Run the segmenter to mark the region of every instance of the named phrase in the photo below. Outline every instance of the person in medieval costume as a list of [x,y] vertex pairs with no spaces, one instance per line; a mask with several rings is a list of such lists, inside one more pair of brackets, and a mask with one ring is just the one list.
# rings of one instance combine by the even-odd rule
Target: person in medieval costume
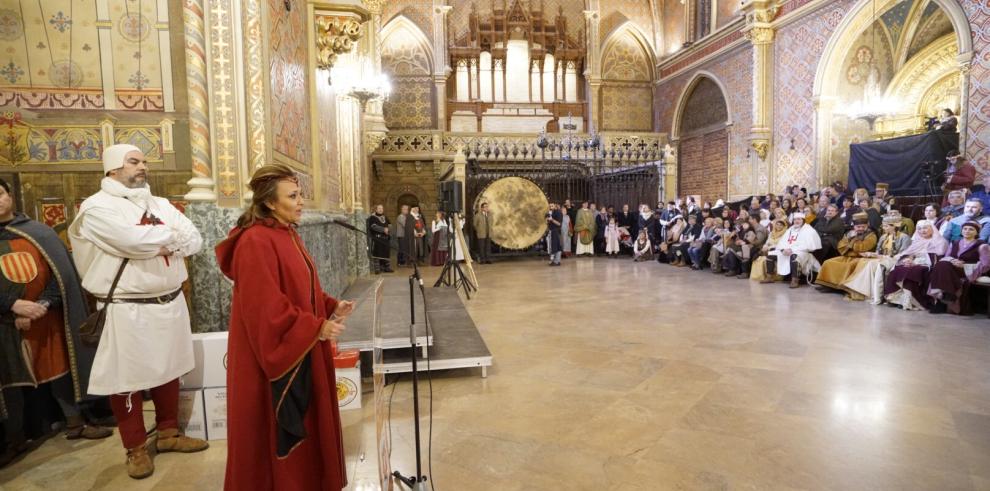
[[967,286],[990,269],[990,246],[978,238],[982,225],[974,220],[962,225],[962,237],[950,244],[946,254],[932,266],[927,292],[934,302],[930,310],[931,313],[942,313],[949,312],[960,315],[966,306],[962,302]]
[[934,220],[925,219],[918,222],[910,246],[895,258],[896,265],[887,276],[884,287],[884,300],[893,305],[897,305],[907,310],[925,310],[932,307],[934,301],[927,293],[931,269],[947,251],[949,244],[938,231]]
[[568,214],[566,209],[561,210],[562,216],[560,230],[562,249],[562,257],[570,257],[572,250],[572,222],[570,216]]
[[402,205],[400,209],[400,213],[397,217],[395,222],[396,226],[396,235],[399,251],[397,257],[397,262],[399,266],[405,266],[409,260],[409,253],[411,241],[411,237],[406,235],[407,225],[407,220],[410,220],[409,213],[410,210],[408,205]]
[[334,344],[355,304],[338,300],[323,292],[316,265],[296,230],[302,215],[303,201],[295,172],[283,163],[259,167],[250,181],[253,200],[229,234],[215,249],[218,264],[224,275],[234,281],[229,330],[227,383],[228,451],[224,490],[339,490],[347,485],[344,450],[336,387]]
[[87,309],[77,274],[64,244],[52,229],[15,211],[12,190],[7,182],[0,178],[0,302],[0,388],[4,389],[0,402],[0,417],[3,421],[8,447],[0,450],[0,468],[28,449],[24,429],[25,388],[50,383],[51,391],[66,420],[66,438],[71,440],[80,438],[99,439],[111,436],[113,430],[87,425],[77,404],[85,397],[95,350],[80,343],[79,328],[87,316]]
[[577,236],[577,248],[575,254],[578,256],[586,254],[594,256],[594,241],[596,234],[596,220],[595,213],[589,209],[588,203],[584,202],[581,209],[578,211],[576,220],[574,224],[574,231]]
[[104,176],[99,191],[84,201],[68,231],[73,250],[73,259],[82,278],[82,287],[96,297],[100,307],[105,302],[115,281],[119,277],[111,303],[106,306],[106,321],[95,357],[89,383],[89,394],[110,396],[110,402],[127,455],[127,472],[132,478],[141,479],[153,474],[154,465],[146,445],[146,432],[142,408],[144,391],[150,391],[155,407],[158,437],[155,445],[159,454],[166,452],[195,452],[207,449],[207,442],[180,434],[178,426],[179,377],[195,368],[188,308],[181,288],[188,275],[183,258],[196,254],[202,246],[202,239],[194,224],[166,199],[153,196],[147,182],[148,165],[144,153],[134,145],[119,144],[107,148],[103,155]]
[[366,225],[369,239],[368,249],[369,250],[371,269],[374,274],[393,272],[390,263],[389,221],[384,212],[384,206],[379,204],[375,208],[375,212],[368,217]]
[[448,226],[445,215],[443,211],[437,211],[436,216],[431,225],[431,235],[430,262],[431,266],[443,266],[447,260],[449,247]]
[[[800,277],[809,275],[820,268],[820,264],[815,260],[813,253],[821,247],[820,237],[814,228],[804,222],[805,217],[804,213],[794,213],[791,218],[793,223],[774,245],[773,250],[768,253],[767,261],[774,263],[774,267],[768,266],[768,271],[776,270],[779,276],[791,276],[790,288],[798,288],[800,284]],[[768,276],[765,282],[773,282],[772,278]]]
[[896,266],[895,258],[910,246],[912,238],[901,230],[904,222],[901,213],[896,210],[889,210],[883,219],[883,233],[879,240],[875,251],[861,253],[855,269],[842,286],[852,300],[867,300],[876,305],[883,302],[884,277]]
[[878,240],[876,234],[869,228],[869,217],[865,212],[861,212],[853,217],[854,228],[845,235],[838,245],[838,251],[840,256],[829,259],[822,264],[821,271],[815,283],[824,289],[844,290],[848,292],[844,286],[846,282],[853,274],[860,260],[864,259],[863,255],[876,250]]

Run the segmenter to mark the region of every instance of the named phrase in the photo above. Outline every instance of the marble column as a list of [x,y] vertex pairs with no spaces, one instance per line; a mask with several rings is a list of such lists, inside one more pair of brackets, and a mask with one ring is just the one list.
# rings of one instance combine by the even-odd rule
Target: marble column
[[184,0],[183,7],[187,84],[187,96],[189,111],[190,150],[193,176],[188,183],[191,189],[184,198],[191,202],[213,202],[217,198],[210,155],[210,127],[209,112],[207,59],[204,0]]

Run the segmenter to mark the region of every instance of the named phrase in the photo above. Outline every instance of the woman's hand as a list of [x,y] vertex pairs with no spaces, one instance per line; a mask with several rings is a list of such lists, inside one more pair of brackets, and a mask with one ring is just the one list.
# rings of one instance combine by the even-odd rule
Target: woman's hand
[[339,318],[347,318],[353,311],[356,304],[352,301],[341,301],[337,303],[333,314]]
[[332,340],[336,340],[337,338],[346,328],[342,322],[336,320],[326,319],[321,328],[319,337],[320,341]]
[[18,330],[22,331],[26,331],[30,329],[31,325],[31,319],[26,317],[22,317],[18,316],[15,320],[15,326]]

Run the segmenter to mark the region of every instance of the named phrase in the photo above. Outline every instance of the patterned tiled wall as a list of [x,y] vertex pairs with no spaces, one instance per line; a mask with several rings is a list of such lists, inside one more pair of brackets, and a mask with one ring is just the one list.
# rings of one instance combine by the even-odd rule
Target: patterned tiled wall
[[817,180],[815,165],[815,110],[812,98],[816,72],[826,44],[837,27],[854,2],[853,0],[836,0],[817,12],[779,30],[774,46],[775,67],[774,96],[774,143],[777,148],[774,166],[774,181],[770,189],[778,190],[792,183],[813,186]]
[[974,54],[970,76],[970,89],[967,154],[976,162],[979,169],[986,170],[990,169],[990,4],[984,0],[962,0],[963,4],[968,16],[973,34]]
[[649,0],[606,0],[600,2],[601,10],[601,22],[599,26],[600,39],[604,41],[613,30],[627,21],[631,21],[640,32],[649,40],[649,43],[654,50],[654,37],[653,16]]
[[753,171],[754,155],[749,150],[749,136],[752,126],[752,49],[748,45],[734,50],[703,65],[694,70],[665,81],[657,87],[656,94],[659,131],[671,133],[673,128],[673,120],[680,97],[687,83],[692,80],[700,69],[713,74],[725,88],[728,110],[732,125],[729,130],[728,167],[730,176],[728,186],[730,196],[739,196],[759,192],[765,184],[759,181],[760,176],[765,176],[765,172],[758,174]]
[[430,54],[426,52],[427,48],[417,43],[418,33],[409,32],[417,27],[400,24],[383,42],[382,55],[382,68],[393,80],[393,91],[383,108],[387,126],[391,129],[420,129],[433,127],[433,84],[431,75]]
[[307,79],[307,45],[306,8],[294,8],[287,11],[284,1],[279,0],[268,0],[270,31],[270,107],[272,135],[274,150],[292,159],[305,164],[310,163],[311,153],[310,118]]

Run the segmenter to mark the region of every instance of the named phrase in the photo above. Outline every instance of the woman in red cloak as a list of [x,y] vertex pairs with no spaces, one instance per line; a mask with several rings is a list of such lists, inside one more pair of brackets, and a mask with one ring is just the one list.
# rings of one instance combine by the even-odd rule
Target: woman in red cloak
[[334,339],[344,329],[343,322],[353,309],[353,302],[339,301],[322,292],[315,265],[295,229],[302,216],[302,199],[296,176],[288,166],[277,164],[258,168],[249,184],[254,194],[251,205],[225,240],[215,248],[222,273],[234,281],[228,347],[228,456],[225,481],[226,490],[340,490],[347,484],[333,361]]

